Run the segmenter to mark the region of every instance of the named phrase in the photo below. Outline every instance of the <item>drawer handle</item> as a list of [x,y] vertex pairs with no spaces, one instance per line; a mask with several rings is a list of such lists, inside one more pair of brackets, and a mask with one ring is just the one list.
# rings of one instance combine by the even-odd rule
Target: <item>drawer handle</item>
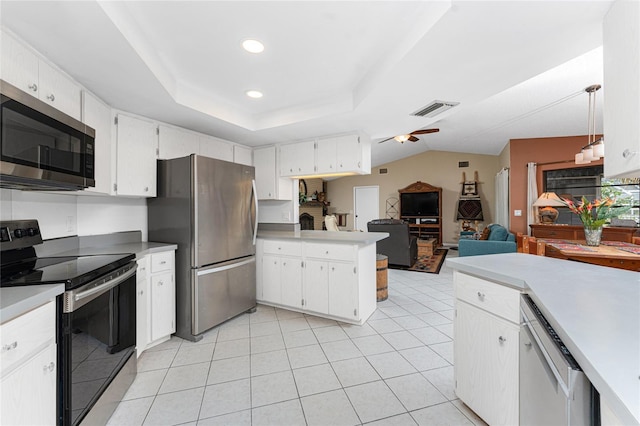
[[167,263],[167,262],[163,260],[164,261],[160,261],[160,264],[163,265]]
[[502,336],[499,336],[498,340],[500,344],[504,344],[505,343],[507,339]]
[[33,83],[28,85],[28,88],[35,92],[36,90],[37,92],[38,88],[37,84]]
[[485,295],[485,294],[480,292],[479,290],[477,293],[478,298],[483,301],[484,301]]
[[328,255],[329,253],[328,249],[325,253],[326,254]]
[[50,362],[48,365],[44,365],[43,370],[43,372],[53,372],[55,368],[55,364],[54,362]]
[[3,345],[2,351],[5,352],[16,348],[19,342],[15,341],[9,344]]
[[161,286],[163,285],[163,281],[158,281],[158,285]]
[[51,95],[47,95],[46,98],[50,100],[52,102],[56,101],[55,100],[55,98],[54,94],[49,94]]

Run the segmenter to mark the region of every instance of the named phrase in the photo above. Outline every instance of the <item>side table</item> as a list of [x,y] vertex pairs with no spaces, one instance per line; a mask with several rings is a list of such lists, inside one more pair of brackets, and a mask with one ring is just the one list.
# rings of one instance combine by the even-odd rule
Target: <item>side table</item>
[[432,256],[435,246],[436,239],[418,239],[417,241],[418,253],[419,256],[422,255]]

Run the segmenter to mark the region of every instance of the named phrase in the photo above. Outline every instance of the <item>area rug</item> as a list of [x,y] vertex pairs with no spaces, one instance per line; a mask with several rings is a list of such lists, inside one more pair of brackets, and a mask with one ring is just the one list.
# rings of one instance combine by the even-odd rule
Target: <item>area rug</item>
[[394,265],[389,265],[389,268],[394,269],[399,269],[406,270],[429,273],[437,274],[439,273],[448,251],[448,249],[439,248],[434,250],[434,254],[432,256],[424,255],[419,255],[417,260],[412,267],[408,268]]

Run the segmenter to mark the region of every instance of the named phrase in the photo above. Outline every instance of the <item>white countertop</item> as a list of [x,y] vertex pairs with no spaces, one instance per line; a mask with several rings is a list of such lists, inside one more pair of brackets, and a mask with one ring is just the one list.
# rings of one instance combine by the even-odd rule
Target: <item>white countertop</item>
[[60,255],[64,256],[69,255],[93,255],[116,254],[126,254],[131,253],[136,254],[136,259],[139,259],[149,254],[169,250],[177,250],[177,244],[150,242],[129,242],[127,243],[106,245],[97,247],[84,247],[63,252],[55,255]]
[[265,239],[291,239],[309,242],[321,242],[351,244],[366,245],[371,244],[388,237],[389,233],[377,232],[341,232],[319,231],[303,230],[305,231],[258,231],[258,238]]
[[26,286],[9,287],[0,289],[0,324],[4,323],[25,313],[45,303],[63,293],[65,289],[64,284],[52,284],[50,285]]
[[554,328],[590,380],[624,425],[640,424],[640,274],[636,272],[520,253],[509,253],[446,259],[446,265],[454,269],[524,290],[530,295]]

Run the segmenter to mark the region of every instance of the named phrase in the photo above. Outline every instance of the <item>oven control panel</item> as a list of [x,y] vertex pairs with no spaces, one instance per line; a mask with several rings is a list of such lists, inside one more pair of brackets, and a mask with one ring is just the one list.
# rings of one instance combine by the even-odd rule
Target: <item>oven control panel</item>
[[42,243],[42,238],[37,220],[30,220],[0,221],[0,245],[2,251],[29,247]]

